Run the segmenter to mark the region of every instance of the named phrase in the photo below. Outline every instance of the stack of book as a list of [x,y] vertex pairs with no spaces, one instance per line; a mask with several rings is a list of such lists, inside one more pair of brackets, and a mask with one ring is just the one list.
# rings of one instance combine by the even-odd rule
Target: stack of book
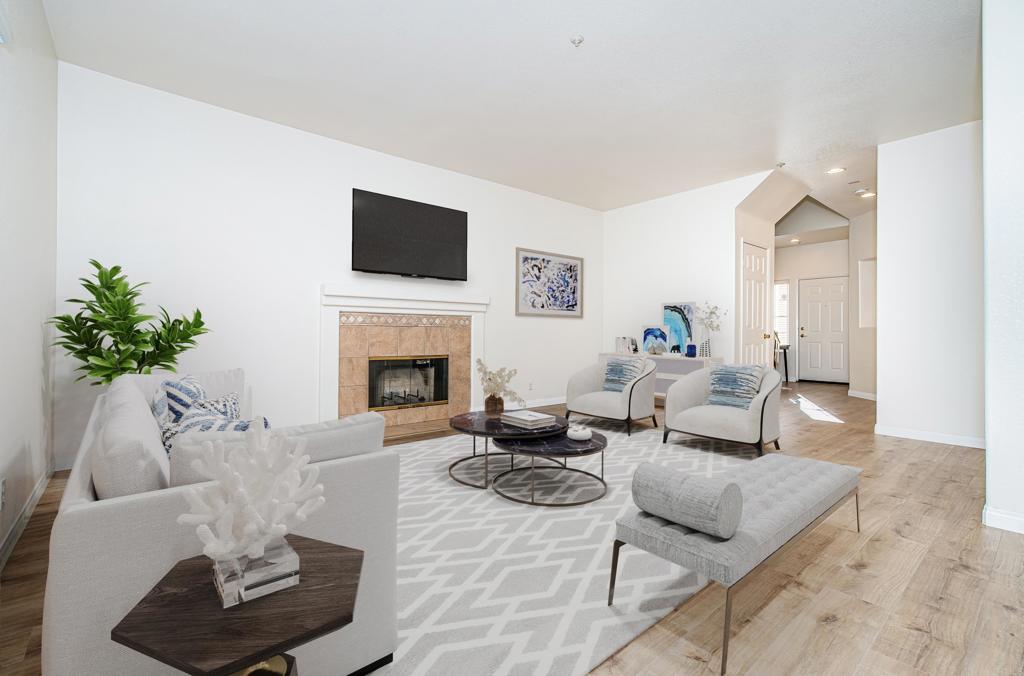
[[502,413],[501,417],[501,421],[507,424],[527,429],[538,429],[554,425],[556,420],[555,416],[536,412],[528,410],[515,410]]

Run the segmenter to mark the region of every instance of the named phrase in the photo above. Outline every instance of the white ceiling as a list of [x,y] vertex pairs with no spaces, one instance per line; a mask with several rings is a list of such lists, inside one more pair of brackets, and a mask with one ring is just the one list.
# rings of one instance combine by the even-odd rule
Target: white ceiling
[[[861,149],[838,153],[833,156],[810,162],[786,166],[783,171],[791,174],[811,187],[809,196],[849,219],[875,209],[875,198],[862,198],[853,191],[863,188],[876,193],[877,183],[877,149],[873,147]],[[825,173],[832,168],[845,168],[843,172],[835,174]]]
[[[980,118],[979,0],[909,0],[729,2],[702,0],[522,0],[514,2],[491,0],[331,0],[222,2],[199,0],[44,0],[59,56],[65,61],[210,103],[407,158],[600,209],[612,208],[772,168],[780,160],[792,165],[831,160],[857,149]],[[568,42],[577,33],[586,38],[578,49]],[[844,214],[843,207],[815,197]]]

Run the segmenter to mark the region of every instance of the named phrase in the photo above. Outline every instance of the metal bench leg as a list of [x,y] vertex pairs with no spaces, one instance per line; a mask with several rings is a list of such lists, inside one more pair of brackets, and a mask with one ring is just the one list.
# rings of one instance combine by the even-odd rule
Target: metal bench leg
[[726,587],[726,598],[724,624],[720,675],[725,676],[727,669],[727,662],[729,642],[731,631],[732,592],[730,587]]
[[620,548],[625,544],[622,540],[614,540],[608,595],[608,607],[613,604],[614,593],[618,562]]
[[861,530],[860,524],[859,505],[859,490],[854,493],[855,502],[856,524],[858,534]]

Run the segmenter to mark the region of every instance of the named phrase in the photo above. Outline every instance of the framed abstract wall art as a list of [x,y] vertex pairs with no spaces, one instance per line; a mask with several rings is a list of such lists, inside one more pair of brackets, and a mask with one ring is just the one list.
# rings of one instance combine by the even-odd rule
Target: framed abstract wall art
[[642,351],[651,354],[666,354],[669,350],[667,333],[664,326],[650,325],[642,328]]
[[580,318],[583,312],[583,258],[521,248],[516,248],[516,314]]
[[673,353],[685,353],[687,341],[694,338],[695,302],[690,302],[663,303],[663,317],[662,322],[668,333],[668,352]]

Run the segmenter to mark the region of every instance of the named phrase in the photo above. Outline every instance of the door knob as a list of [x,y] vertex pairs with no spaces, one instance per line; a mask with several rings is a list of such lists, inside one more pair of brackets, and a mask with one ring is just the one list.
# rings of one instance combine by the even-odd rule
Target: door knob
[[801,338],[805,338],[806,336],[804,333],[800,333],[800,336]]
[[764,333],[763,335],[763,339],[767,340],[771,338],[771,335],[767,333]]

